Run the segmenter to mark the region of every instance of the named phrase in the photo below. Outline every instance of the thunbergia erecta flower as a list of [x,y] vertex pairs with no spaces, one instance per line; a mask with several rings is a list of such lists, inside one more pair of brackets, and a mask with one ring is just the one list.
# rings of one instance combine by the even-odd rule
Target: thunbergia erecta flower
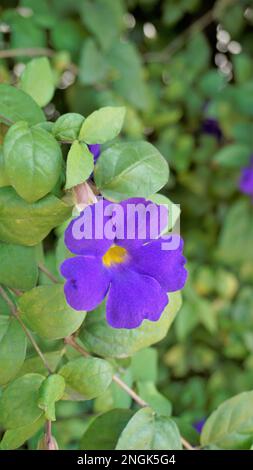
[[90,151],[93,155],[94,159],[94,163],[96,163],[99,157],[101,152],[101,148],[100,144],[90,144],[92,145],[88,145],[88,147]]
[[252,156],[249,166],[242,169],[241,174],[239,185],[239,187],[241,191],[242,192],[253,197],[253,158]]
[[[97,307],[107,295],[106,312],[106,317],[109,324],[115,328],[124,328],[131,329],[140,326],[144,319],[157,322],[169,300],[167,293],[174,292],[183,288],[187,277],[187,272],[184,266],[186,261],[182,254],[183,242],[179,235],[170,235],[167,242],[159,234],[164,231],[167,221],[164,216],[165,212],[160,210],[161,206],[157,206],[149,201],[139,198],[127,200],[117,204],[102,200],[86,208],[76,219],[72,220],[65,233],[65,243],[68,249],[77,256],[64,261],[61,267],[61,273],[66,278],[65,289],[65,296],[70,306],[76,310],[83,310],[90,311]],[[159,220],[157,221],[157,209],[159,213]]]

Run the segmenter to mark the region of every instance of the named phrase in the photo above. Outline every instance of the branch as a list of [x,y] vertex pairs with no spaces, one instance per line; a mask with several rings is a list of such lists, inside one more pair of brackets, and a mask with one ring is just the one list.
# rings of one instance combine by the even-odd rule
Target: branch
[[49,373],[53,373],[43,354],[32,335],[23,322],[19,316],[18,313],[17,309],[15,305],[6,293],[4,289],[0,285],[0,294],[1,296],[5,301],[9,307],[12,315],[14,316],[21,326],[34,348],[38,355],[41,359],[44,365],[48,371]]
[[20,56],[34,57],[39,56],[43,56],[52,57],[56,54],[55,53],[52,49],[46,48],[41,48],[37,47],[39,48],[20,48],[8,49],[0,51],[0,59],[8,58],[12,58]]
[[59,281],[45,266],[40,263],[38,266],[41,272],[42,272],[54,283],[59,283]]

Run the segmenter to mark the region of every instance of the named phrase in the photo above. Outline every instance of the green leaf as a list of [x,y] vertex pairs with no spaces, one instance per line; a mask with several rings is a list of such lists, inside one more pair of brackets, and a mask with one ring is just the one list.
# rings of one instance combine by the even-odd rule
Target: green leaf
[[113,88],[119,96],[123,97],[132,105],[136,108],[141,110],[145,110],[149,107],[150,97],[150,91],[148,88],[144,78],[145,71],[142,65],[141,56],[137,48],[133,43],[116,41],[113,45],[112,49],[110,49],[107,60],[110,65],[115,71],[115,79],[112,84]]
[[46,131],[40,128],[29,128],[26,122],[21,121],[12,126],[7,133],[4,142],[4,155],[6,171],[12,185],[20,196],[28,202],[34,202],[44,196],[52,190],[58,181],[61,172],[62,164],[62,156],[60,147],[54,137]]
[[228,168],[240,168],[245,165],[249,164],[250,154],[250,147],[246,145],[242,144],[230,144],[232,145],[227,145],[217,152],[213,157],[213,161],[223,167]]
[[7,176],[5,167],[3,151],[2,146],[0,146],[0,188],[2,187],[9,186],[10,184],[8,176]]
[[47,196],[33,204],[29,204],[18,196],[13,188],[0,188],[0,240],[10,243],[32,246],[41,242],[53,228],[62,223],[70,217],[71,213],[71,208],[63,201],[52,195]]
[[201,444],[205,446],[211,444],[216,444],[219,448],[226,449],[249,449],[253,441],[253,391],[241,393],[225,401],[213,412],[206,422],[201,434]]
[[80,399],[90,400],[102,394],[109,386],[112,381],[113,372],[112,367],[108,362],[102,359],[87,357],[89,358],[78,358],[70,361],[60,369],[59,373],[64,377],[67,385],[79,395]]
[[81,84],[88,85],[98,83],[105,79],[108,71],[108,65],[105,58],[97,46],[93,39],[89,38],[84,43],[81,52],[79,67],[79,72],[78,77]]
[[53,340],[63,338],[70,335],[78,329],[82,323],[85,317],[85,312],[78,312],[72,309],[66,302],[63,290],[63,285],[51,285],[39,286],[22,295],[18,300],[18,305],[22,319],[27,323],[28,327],[34,331],[43,338]]
[[165,337],[175,317],[181,306],[181,295],[179,291],[175,293],[171,293],[169,297],[170,301],[159,321],[154,323],[147,320],[138,328],[130,330],[122,329],[115,329],[110,327],[106,321],[105,316],[105,304],[103,304],[95,311],[88,314],[80,333],[80,337],[86,349],[98,355],[109,357],[125,357],[130,356],[138,351],[147,347],[159,341]]
[[100,156],[94,171],[95,181],[103,196],[114,201],[118,201],[132,197],[148,197],[158,191],[167,183],[169,175],[168,164],[157,149],[151,144],[147,142],[135,142],[134,144],[124,143],[115,144],[103,152]]
[[123,14],[122,3],[119,1],[115,2],[115,0],[83,0],[81,10],[81,17],[84,24],[87,28],[96,38],[103,49],[108,49],[119,34],[122,28],[122,22]]
[[[32,288],[36,285],[38,276],[37,255],[36,248],[32,247],[28,247],[3,243],[0,242],[0,257],[1,261],[0,268],[0,283],[13,288],[24,290],[28,290]],[[15,259],[15,263],[11,261]]]
[[174,421],[164,416],[158,416],[149,408],[144,408],[139,410],[128,423],[119,438],[116,448],[118,450],[181,450],[182,448],[180,436],[178,429]]
[[165,206],[168,210],[168,224],[165,228],[163,232],[164,234],[168,232],[174,227],[180,216],[181,210],[179,205],[173,203],[170,199],[165,196],[161,194],[155,194],[151,196],[150,195],[149,199],[156,204]]
[[[158,354],[156,349],[152,348],[147,348],[138,352],[133,356],[131,364],[131,369],[134,380],[139,381],[150,381],[157,382],[157,370]],[[145,365],[149,364],[148,369]]]
[[33,125],[45,121],[45,117],[43,112],[34,100],[27,94],[21,90],[6,84],[0,84],[0,121],[7,121],[16,122],[22,120],[27,121],[29,125]]
[[86,145],[77,141],[74,141],[68,153],[67,159],[66,178],[66,182],[65,189],[69,189],[87,180],[92,172],[94,168],[94,163],[93,156]]
[[166,161],[155,147],[151,144],[147,142],[135,142],[134,144],[126,143],[118,143],[113,145],[101,154],[94,171],[95,181],[99,189],[105,197],[111,200],[118,201],[132,197],[147,197],[158,191],[167,183],[169,175],[168,165]]
[[[26,374],[29,373],[35,372],[43,375],[47,375],[48,371],[41,359],[38,355],[34,355],[36,356],[29,357],[25,360],[21,368],[18,373],[18,377]],[[52,371],[55,371],[61,359],[62,355],[62,351],[51,351],[53,352],[49,352],[43,353],[45,359],[46,359],[47,363]]]
[[56,421],[55,412],[55,403],[60,400],[63,396],[65,389],[65,382],[64,378],[60,375],[56,374],[52,374],[43,381],[39,390],[38,406],[43,410],[44,410],[46,419],[52,421]]
[[0,318],[0,384],[4,385],[15,377],[22,365],[25,359],[27,342],[25,333],[18,322],[15,318],[11,318],[7,316],[1,315]]
[[118,439],[121,433],[133,415],[133,411],[124,409],[113,409],[95,418],[91,423],[81,439],[80,445],[80,449],[89,450],[111,450],[115,449]]
[[252,246],[253,240],[253,212],[251,200],[244,199],[246,200],[240,200],[230,206],[224,219],[222,229],[220,234],[217,255],[220,259],[229,265],[239,265],[244,262],[252,262],[253,260]]
[[44,376],[37,374],[28,374],[16,379],[5,388],[0,398],[0,421],[4,428],[9,429],[14,429],[23,426],[30,425],[39,419],[39,418],[43,413],[37,404],[39,388],[44,379]]
[[6,431],[0,443],[0,450],[12,450],[16,449],[20,447],[42,427],[45,421],[44,415],[38,419],[30,424]]
[[120,132],[123,125],[124,120],[125,116],[125,107],[116,107],[106,106],[94,112],[86,118],[80,130],[79,139],[83,141],[88,144],[102,144],[115,138]]
[[41,107],[46,106],[51,100],[53,96],[54,92],[54,79],[53,72],[50,65],[48,58],[44,57],[36,58],[30,61],[26,66],[22,74],[21,79],[21,86],[22,90],[31,96],[37,104]]
[[77,139],[80,132],[81,127],[84,121],[84,117],[77,113],[66,113],[59,117],[53,125],[52,132],[56,139],[64,141],[73,141]]
[[150,381],[146,381],[144,382],[138,382],[137,385],[138,393],[145,402],[158,414],[166,416],[170,416],[172,411],[172,406],[169,400],[162,395],[157,389],[154,383]]

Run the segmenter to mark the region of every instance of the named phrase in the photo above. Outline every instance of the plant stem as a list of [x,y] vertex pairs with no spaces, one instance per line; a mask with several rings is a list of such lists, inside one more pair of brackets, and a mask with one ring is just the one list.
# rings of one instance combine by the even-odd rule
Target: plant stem
[[[122,380],[116,375],[114,373],[113,377],[113,381],[129,395],[139,406],[143,407],[147,407],[148,405],[141,397]],[[65,338],[64,342],[72,347],[85,357],[89,357],[90,355],[84,348],[77,343],[75,338],[72,336]],[[181,437],[181,441],[184,447],[188,450],[195,450],[191,445],[185,438]]]
[[52,57],[56,54],[55,53],[52,49],[46,48],[41,48],[37,47],[39,48],[20,48],[8,49],[0,51],[0,59],[9,58],[14,58],[20,56],[34,57],[39,56],[43,56]]
[[53,373],[43,354],[32,335],[23,322],[19,316],[15,305],[6,293],[4,289],[0,285],[0,293],[1,297],[5,300],[10,309],[11,313],[16,319],[19,323],[33,346],[35,350],[45,366],[49,373]]
[[41,271],[42,272],[54,283],[59,283],[59,281],[45,266],[41,264],[38,265],[38,266]]

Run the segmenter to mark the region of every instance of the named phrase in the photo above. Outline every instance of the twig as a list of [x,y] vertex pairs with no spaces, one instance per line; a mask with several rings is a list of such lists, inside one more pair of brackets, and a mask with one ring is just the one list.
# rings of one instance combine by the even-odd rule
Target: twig
[[44,365],[50,374],[52,371],[43,354],[32,335],[23,322],[19,316],[15,305],[6,293],[4,289],[0,285],[0,293],[1,297],[5,300],[10,309],[11,313],[16,319],[19,323],[33,346],[35,350],[41,359]]
[[41,271],[42,272],[54,283],[59,283],[59,281],[45,266],[40,263],[38,266]]
[[8,58],[12,58],[20,56],[34,57],[39,56],[45,56],[52,57],[56,54],[55,53],[52,49],[46,48],[41,48],[37,47],[39,48],[20,48],[8,49],[0,51],[0,59]]
[[[144,59],[148,62],[165,62],[180,49],[184,46],[187,38],[193,34],[202,31],[208,26],[215,20],[215,4],[214,7],[206,12],[206,13],[190,25],[159,53],[153,52],[144,54]],[[231,6],[237,0],[226,0],[225,7]]]
[[[148,405],[141,397],[122,380],[116,375],[114,373],[113,377],[113,381],[129,395],[139,406],[143,407],[147,407]],[[72,347],[85,357],[89,357],[90,355],[84,348],[77,343],[75,338],[72,336],[65,338],[64,342]],[[185,438],[181,437],[181,441],[184,447],[188,450],[195,450],[191,445]]]

